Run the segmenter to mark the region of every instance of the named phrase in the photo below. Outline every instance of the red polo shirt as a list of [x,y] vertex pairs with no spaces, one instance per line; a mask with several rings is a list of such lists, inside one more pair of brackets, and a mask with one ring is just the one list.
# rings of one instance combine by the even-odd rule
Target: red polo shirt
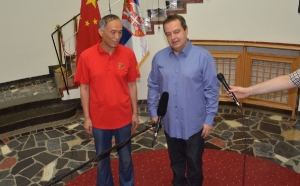
[[132,50],[124,46],[120,45],[117,46],[112,55],[110,55],[100,47],[100,42],[88,49],[82,52],[79,59],[76,70],[75,79],[75,83],[89,85],[90,94],[89,105],[89,111],[91,120],[94,127],[102,129],[115,129],[120,128],[130,123],[132,119],[132,108],[129,89],[128,82],[135,82],[140,75],[136,58]]

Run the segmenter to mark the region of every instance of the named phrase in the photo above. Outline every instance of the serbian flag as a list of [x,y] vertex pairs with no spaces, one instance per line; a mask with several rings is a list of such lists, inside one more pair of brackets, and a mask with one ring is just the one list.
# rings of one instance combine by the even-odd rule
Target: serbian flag
[[136,58],[139,64],[140,67],[142,64],[148,56],[149,54],[147,38],[143,20],[140,13],[139,4],[138,0],[124,0],[124,4],[123,8],[122,19],[123,30],[122,37],[120,43],[121,44],[126,46],[130,48],[134,51]]
[[81,3],[80,17],[79,24],[77,39],[76,54],[76,58],[78,62],[79,58],[79,57],[82,52],[86,49],[94,45],[100,40],[100,36],[98,32],[98,24],[101,18],[100,19],[100,14],[98,6],[97,0],[82,0]]

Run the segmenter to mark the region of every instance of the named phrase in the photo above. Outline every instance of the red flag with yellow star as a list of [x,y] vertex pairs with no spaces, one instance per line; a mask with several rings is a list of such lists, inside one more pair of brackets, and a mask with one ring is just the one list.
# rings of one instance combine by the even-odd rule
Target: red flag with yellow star
[[82,52],[86,49],[96,44],[99,40],[101,36],[99,35],[98,30],[98,24],[101,18],[100,16],[100,12],[98,6],[97,0],[82,0],[81,5],[80,16],[78,32],[77,41],[76,54],[77,62],[79,59],[79,57]]

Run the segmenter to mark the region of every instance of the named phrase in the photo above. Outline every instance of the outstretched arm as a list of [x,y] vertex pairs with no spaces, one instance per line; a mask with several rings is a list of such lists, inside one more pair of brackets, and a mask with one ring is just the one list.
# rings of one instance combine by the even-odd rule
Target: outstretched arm
[[230,86],[230,90],[229,94],[228,92],[229,96],[231,91],[233,93],[234,93],[237,98],[246,98],[252,95],[263,94],[268,93],[275,92],[292,88],[296,87],[296,85],[290,80],[289,75],[284,75],[269,80],[249,87],[246,87]]

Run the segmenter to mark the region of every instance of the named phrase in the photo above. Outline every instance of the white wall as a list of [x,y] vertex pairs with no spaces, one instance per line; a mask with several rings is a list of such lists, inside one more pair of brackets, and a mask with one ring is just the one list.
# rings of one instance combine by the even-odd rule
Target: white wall
[[[1,12],[0,23],[1,27],[0,42],[0,83],[31,77],[48,74],[48,66],[58,64],[51,38],[51,34],[54,30],[57,24],[61,25],[80,12],[80,8],[81,0],[36,0],[24,1],[11,0],[1,2],[0,10]],[[297,12],[299,0],[294,0],[204,0],[204,4],[188,4],[188,14],[184,15],[187,21],[190,39],[221,40],[232,40],[255,41],[300,44],[300,14]],[[147,93],[147,79],[151,66],[151,60],[154,54],[160,49],[168,45],[163,34],[162,25],[160,30],[155,25],[155,35],[148,35],[150,55],[140,69],[142,77],[138,83],[138,99],[146,99]],[[146,9],[152,8],[157,8],[156,0],[140,0],[142,15],[146,16]],[[99,0],[98,2],[102,17],[109,12],[104,12],[108,7],[108,0]],[[119,4],[112,8],[112,13],[121,16],[123,0],[120,0]],[[160,7],[164,7],[164,2],[160,1]],[[119,0],[111,0],[112,5]]]
[[7,1],[2,1],[0,8],[1,15],[0,20],[1,29],[0,40],[0,83],[31,77],[48,74],[48,66],[58,64],[51,38],[51,33],[54,32],[57,24],[63,25],[62,24],[74,16],[79,13],[80,5],[80,0],[49,0],[45,1],[37,0],[24,1],[12,0]]

